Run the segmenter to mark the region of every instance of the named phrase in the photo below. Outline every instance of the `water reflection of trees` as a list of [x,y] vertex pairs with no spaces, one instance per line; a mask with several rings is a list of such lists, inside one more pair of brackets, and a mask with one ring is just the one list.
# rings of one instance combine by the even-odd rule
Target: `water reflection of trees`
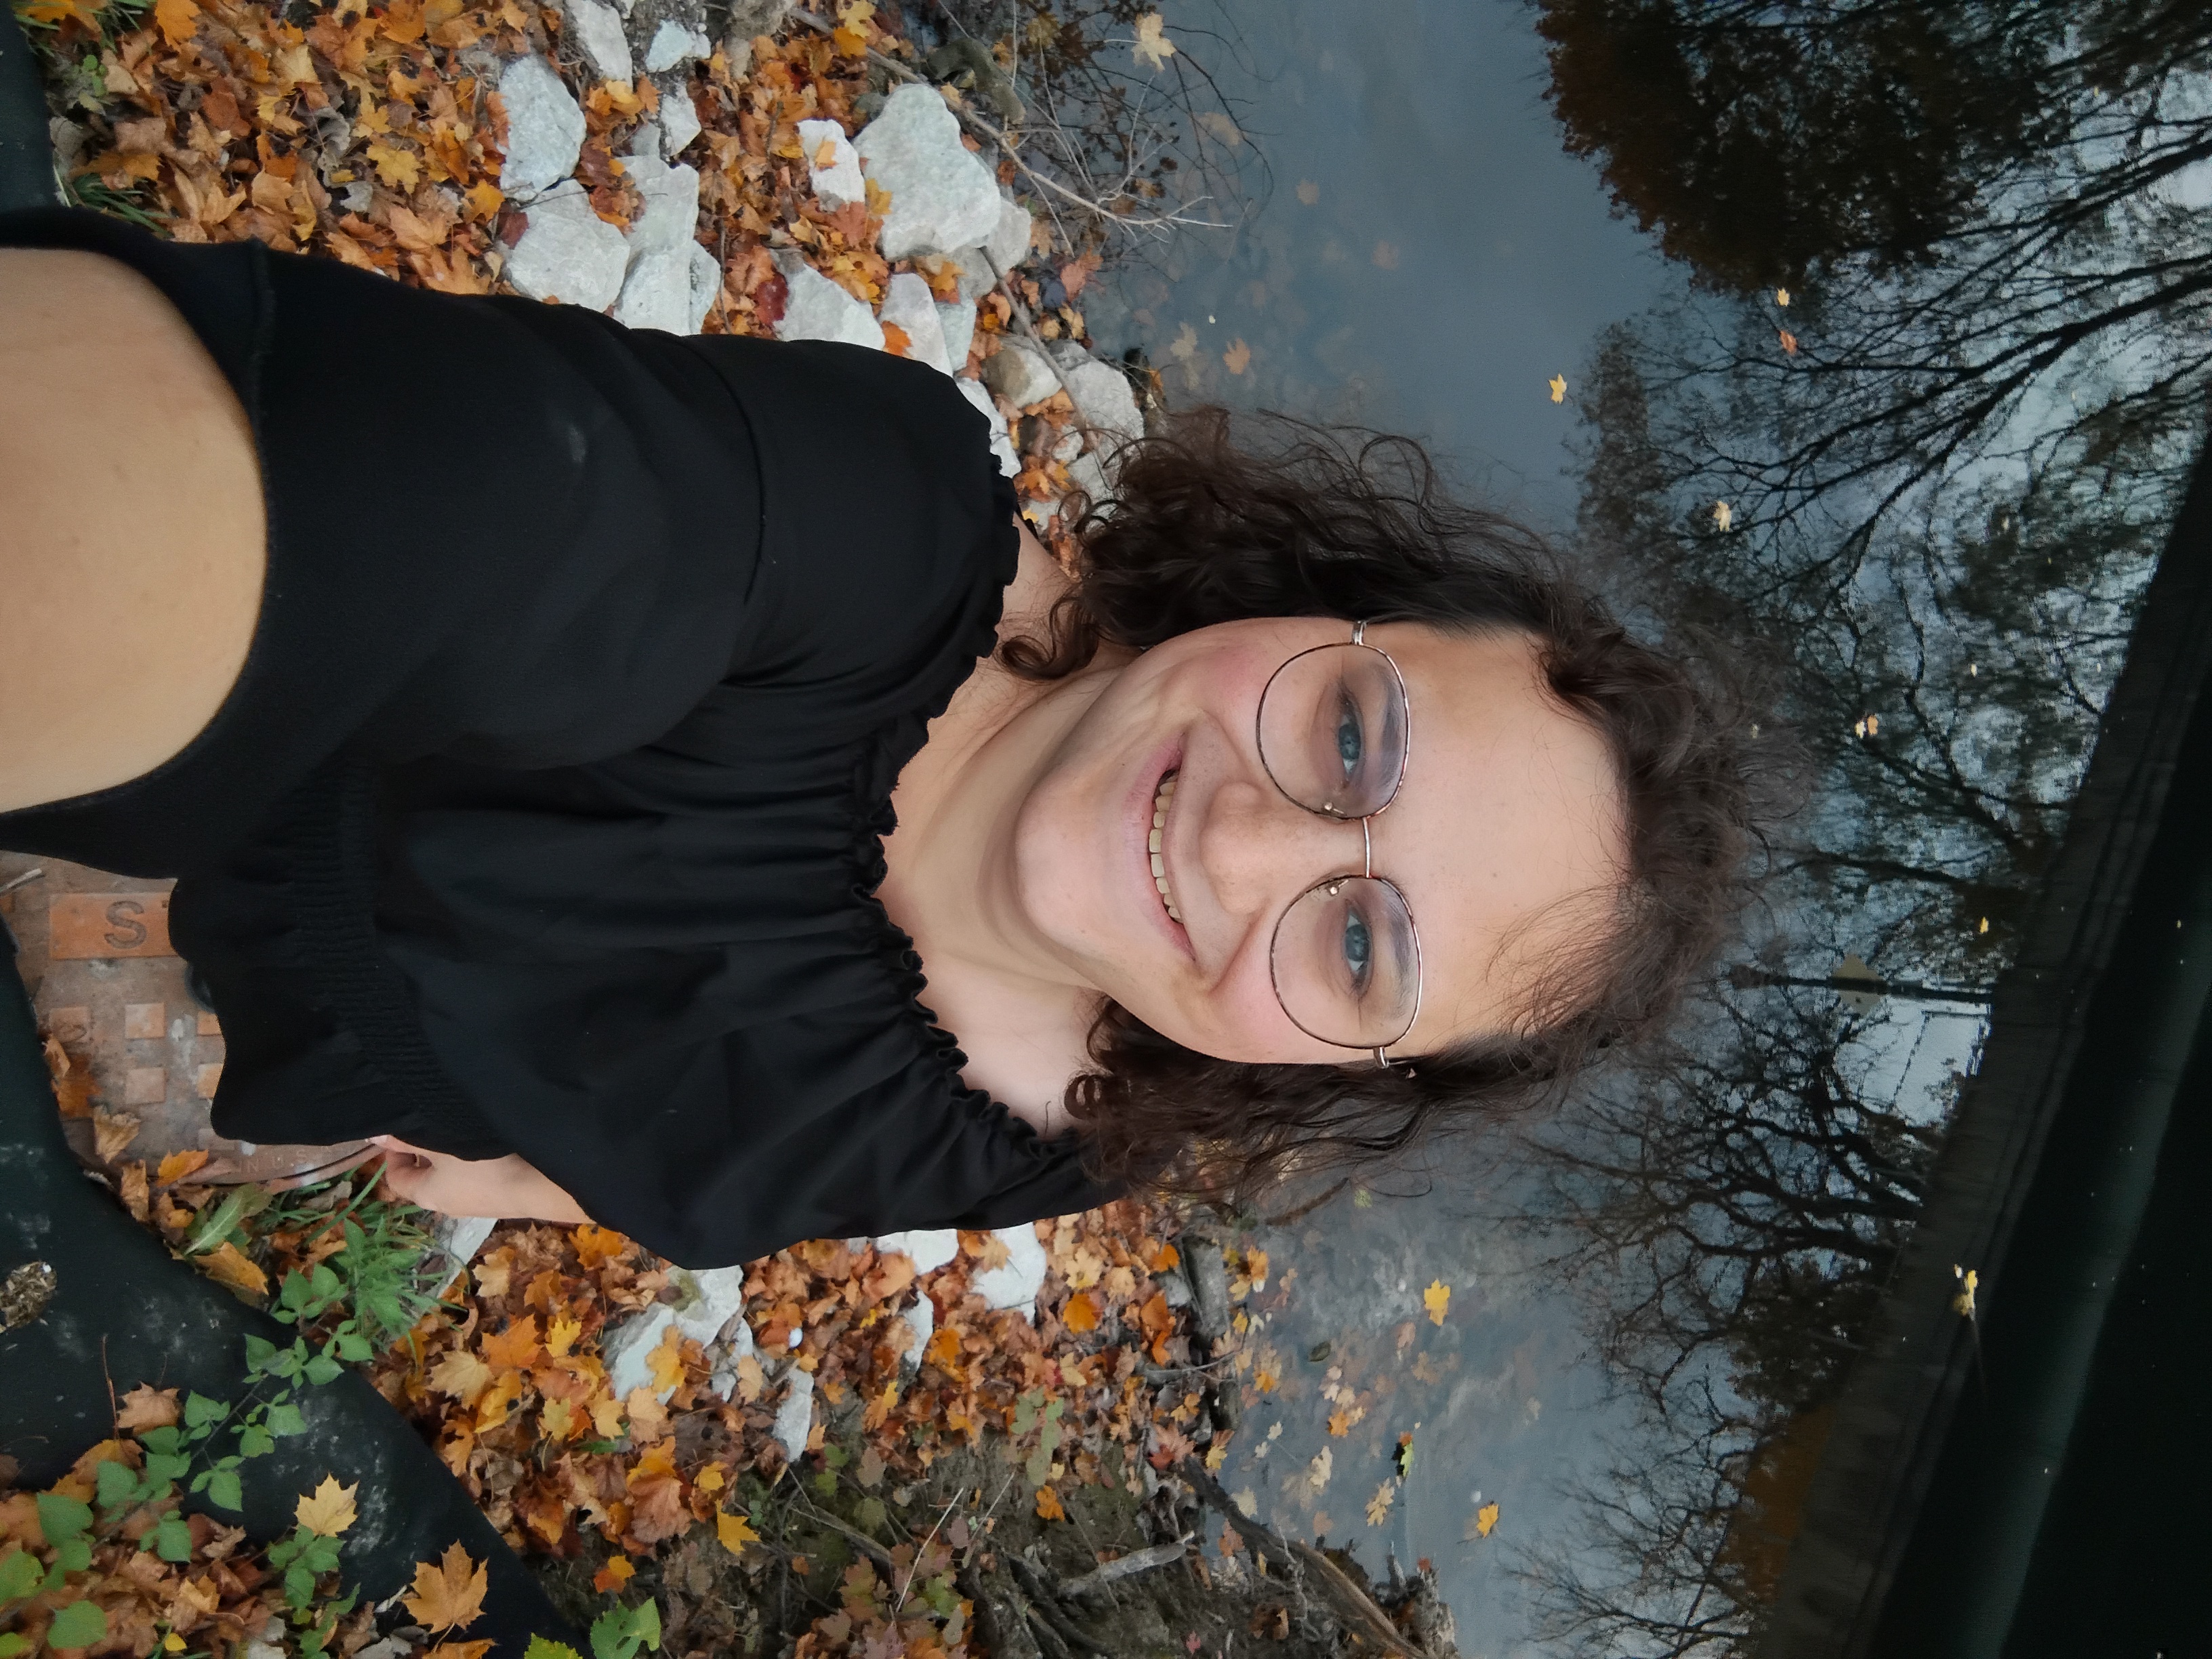
[[[1810,781],[1809,800],[1776,843],[1760,953],[1769,965],[1825,975],[1848,949],[1896,975],[1981,981],[2002,967],[2056,844],[2155,550],[2198,444],[2212,362],[2212,9],[2168,0],[1978,0],[1941,9],[1856,0],[1782,9],[1731,0],[1537,0],[1567,147],[1595,161],[1616,200],[1693,273],[1680,300],[1609,332],[1580,383],[1587,442],[1579,539],[1638,604],[1747,642]],[[1837,1390],[1917,1207],[1943,1125],[1942,1104],[1877,1098],[1861,1025],[1820,993],[1721,988],[1684,1041],[1583,1106],[1551,1146],[1555,1218],[1571,1223],[1562,1264],[1595,1312],[1600,1350],[1644,1410],[1613,1470],[1583,1493],[1594,1528],[1584,1545],[1529,1564],[1567,1650],[1665,1655],[1741,1650],[1774,1589]]]

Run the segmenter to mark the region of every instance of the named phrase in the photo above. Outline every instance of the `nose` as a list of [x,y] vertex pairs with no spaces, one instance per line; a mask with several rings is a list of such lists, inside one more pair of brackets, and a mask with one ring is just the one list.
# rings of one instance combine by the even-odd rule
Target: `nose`
[[1339,820],[1301,808],[1273,787],[1234,779],[1215,790],[1199,830],[1197,850],[1209,886],[1224,911],[1242,921],[1280,911],[1297,894],[1332,875],[1362,869],[1362,834],[1358,821]]

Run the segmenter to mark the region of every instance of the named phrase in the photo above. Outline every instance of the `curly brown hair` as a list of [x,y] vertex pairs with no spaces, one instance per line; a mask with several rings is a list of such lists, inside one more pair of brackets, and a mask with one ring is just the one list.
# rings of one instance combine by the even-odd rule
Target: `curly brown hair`
[[1071,1081],[1065,1103],[1087,1135],[1086,1163],[1095,1174],[1146,1189],[1243,1205],[1287,1175],[1384,1168],[1443,1129],[1470,1128],[1520,1114],[1551,1097],[1596,1049],[1649,1033],[1665,1020],[1729,934],[1741,905],[1752,817],[1736,715],[1722,679],[1634,639],[1532,532],[1497,514],[1449,500],[1427,454],[1413,440],[1269,416],[1264,449],[1237,441],[1228,411],[1207,406],[1170,417],[1121,454],[1111,495],[1088,505],[1074,525],[1078,584],[1050,612],[1043,637],[1011,637],[998,654],[1012,672],[1043,681],[1076,672],[1105,644],[1139,648],[1212,623],[1256,617],[1314,616],[1428,624],[1451,632],[1516,631],[1533,638],[1549,690],[1605,737],[1618,768],[1626,830],[1626,877],[1609,915],[1528,986],[1529,1034],[1469,1040],[1404,1064],[1255,1064],[1218,1060],[1171,1042],[1109,1001],[1096,1018],[1087,1044],[1096,1068]]

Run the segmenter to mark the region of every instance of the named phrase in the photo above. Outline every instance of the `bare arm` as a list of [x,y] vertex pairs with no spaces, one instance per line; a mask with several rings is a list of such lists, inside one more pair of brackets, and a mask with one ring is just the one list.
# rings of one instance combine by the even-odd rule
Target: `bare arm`
[[519,1156],[474,1161],[416,1147],[388,1135],[371,1138],[388,1152],[384,1175],[385,1184],[399,1200],[451,1216],[539,1220],[574,1225],[592,1221],[570,1195]]

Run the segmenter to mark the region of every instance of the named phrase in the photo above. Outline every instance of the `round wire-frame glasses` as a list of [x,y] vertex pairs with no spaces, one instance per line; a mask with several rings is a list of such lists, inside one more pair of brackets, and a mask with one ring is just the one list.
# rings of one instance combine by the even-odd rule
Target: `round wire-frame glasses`
[[[1422,985],[1419,942],[1402,889],[1373,872],[1371,820],[1394,800],[1402,782],[1410,748],[1411,705],[1401,672],[1386,652],[1364,641],[1365,621],[1355,622],[1351,641],[1312,647],[1292,655],[1270,676],[1255,714],[1255,741],[1262,765],[1279,793],[1302,809],[1342,822],[1359,822],[1363,838],[1363,869],[1327,876],[1296,896],[1278,920],[1270,943],[1271,986],[1287,1018],[1303,1032],[1332,1046],[1371,1052],[1379,1065],[1389,1065],[1388,1048],[1407,1035],[1419,1017]],[[1297,683],[1297,672],[1324,654],[1357,651],[1376,659],[1388,673],[1370,677],[1395,705],[1382,712],[1386,745],[1395,737],[1397,752],[1370,785],[1365,796],[1352,800],[1353,811],[1334,801],[1306,799],[1268,750],[1269,700],[1279,686]],[[1316,912],[1315,901],[1336,902],[1354,884],[1380,908],[1395,912],[1386,933],[1402,923],[1403,938],[1394,942],[1410,960],[1411,996],[1387,1037],[1370,1033],[1354,1042],[1316,1028],[1310,1007],[1304,1019],[1293,1004],[1306,1001],[1303,992],[1286,993],[1285,984],[1285,929],[1296,917]],[[1372,949],[1370,925],[1358,921],[1362,939]]]

